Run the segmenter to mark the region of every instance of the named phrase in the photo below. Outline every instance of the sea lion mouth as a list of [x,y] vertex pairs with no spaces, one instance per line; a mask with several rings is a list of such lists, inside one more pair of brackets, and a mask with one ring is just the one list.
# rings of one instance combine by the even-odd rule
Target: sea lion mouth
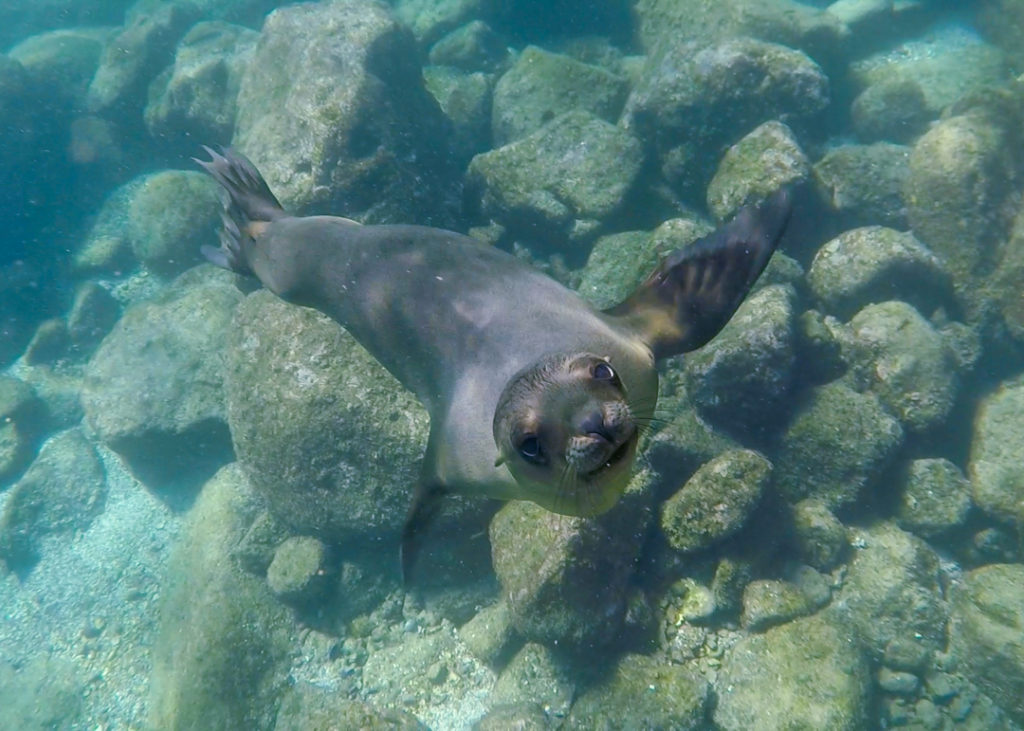
[[[627,457],[629,455],[635,434],[635,428],[617,445],[605,459],[601,460],[592,468],[581,473],[584,478],[591,479],[595,477],[606,470],[610,469]],[[598,433],[591,433],[586,436],[610,445],[615,443],[606,436]]]

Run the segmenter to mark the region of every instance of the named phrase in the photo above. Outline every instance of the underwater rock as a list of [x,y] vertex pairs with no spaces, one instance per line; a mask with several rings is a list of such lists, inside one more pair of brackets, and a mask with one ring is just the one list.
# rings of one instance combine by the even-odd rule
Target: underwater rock
[[720,147],[730,144],[761,123],[783,116],[797,131],[829,105],[829,82],[822,69],[803,53],[783,46],[742,37],[706,47],[678,41],[664,44],[649,56],[626,104],[621,124],[640,139],[650,141],[665,179],[682,192],[687,199],[699,200],[718,160]]
[[881,658],[888,644],[899,637],[911,641],[930,652],[940,651],[945,645],[949,607],[943,596],[938,556],[925,542],[887,522],[880,522],[867,529],[857,531],[852,542],[857,549],[849,565],[845,582],[834,602],[827,611],[839,613],[845,626],[852,626],[867,649],[877,658]]
[[1024,342],[1024,297],[1020,296],[1021,284],[1024,280],[1024,207],[1021,207],[1015,218],[1009,238],[1005,245],[999,265],[987,282],[988,291],[997,303],[1002,314],[1003,322],[1010,336],[1017,342]]
[[800,558],[812,567],[821,571],[830,571],[838,565],[847,547],[846,529],[823,501],[815,499],[805,499],[793,505],[793,542]]
[[820,62],[831,61],[841,56],[846,48],[849,30],[838,17],[808,3],[791,0],[727,0],[716,2],[704,0],[637,0],[634,9],[640,41],[648,52],[655,52],[662,44],[683,41],[710,42],[746,36],[785,45],[802,50]]
[[434,631],[422,633],[408,632],[402,635],[400,642],[370,652],[363,667],[362,688],[364,693],[372,694],[374,701],[382,706],[401,707],[421,719],[431,728],[442,718],[451,723],[453,718],[480,714],[479,700],[494,684],[494,673],[473,656],[459,641],[451,625],[446,622]]
[[123,457],[135,474],[150,487],[159,489],[205,479],[217,468],[232,458],[231,440],[225,421],[224,378],[225,347],[232,329],[232,314],[242,295],[232,286],[211,277],[210,281],[189,286],[173,286],[157,299],[129,307],[86,366],[82,395],[87,423],[102,441]]
[[0,705],[3,709],[3,722],[8,728],[20,731],[46,731],[71,729],[87,725],[91,721],[84,712],[84,698],[88,692],[89,685],[79,664],[61,656],[54,650],[49,650],[16,665],[8,663],[7,659],[0,659]]
[[942,425],[951,411],[959,389],[958,365],[955,355],[942,336],[910,305],[904,302],[891,301],[869,305],[855,315],[850,322],[851,337],[846,355],[854,379],[877,395],[883,406],[898,419],[908,433],[919,434]]
[[121,305],[107,289],[92,281],[82,282],[76,289],[73,302],[67,316],[67,330],[72,343],[75,358],[87,358],[92,354],[104,338],[112,329],[120,318],[122,313]]
[[884,79],[871,84],[854,99],[851,108],[851,122],[854,132],[861,141],[868,143],[882,141],[906,144],[912,142],[927,130],[928,123],[932,120],[934,111],[929,109],[925,95],[918,81],[912,78]]
[[451,124],[453,129],[451,146],[452,152],[461,162],[466,163],[475,155],[490,148],[490,114],[492,94],[492,80],[488,75],[481,72],[466,73],[452,67],[426,66],[423,70],[424,81],[427,89],[436,100]]
[[477,658],[490,666],[497,665],[516,639],[507,602],[503,600],[499,601],[480,610],[467,622],[459,628],[458,632],[461,640]]
[[449,220],[446,198],[452,192],[446,181],[454,180],[448,153],[451,131],[436,102],[424,88],[416,43],[408,29],[396,20],[385,5],[363,0],[339,0],[328,3],[306,3],[283,6],[268,16],[238,92],[234,146],[255,160],[271,188],[288,210],[302,214],[314,209],[351,217],[366,223],[431,223],[444,226]]
[[981,0],[974,4],[975,12],[972,20],[974,25],[985,37],[1010,57],[1011,67],[1019,71],[1024,63],[1024,49],[1019,41],[1024,35],[1024,5],[1018,0]]
[[695,218],[676,218],[663,222],[654,232],[632,231],[611,234],[601,237],[595,241],[582,273],[578,291],[582,297],[599,309],[607,309],[625,300],[656,267],[661,257],[675,250],[688,246],[713,230],[709,224]]
[[641,655],[626,654],[619,659],[613,674],[597,684],[586,689],[574,704],[566,725],[568,729],[623,728],[669,728],[683,731],[707,728],[707,714],[709,699],[709,687],[707,681],[692,669]]
[[475,19],[487,19],[496,4],[495,0],[393,0],[393,12],[400,21],[411,29],[417,41],[424,47],[428,47],[437,41],[446,34]]
[[132,199],[145,180],[143,175],[122,185],[110,193],[103,202],[89,232],[84,241],[73,254],[72,265],[75,275],[86,275],[103,273],[119,275],[134,265],[131,244],[134,223],[130,214]]
[[29,384],[10,376],[0,375],[0,487],[17,476],[29,463],[35,455],[35,449],[46,427],[47,411],[44,404]]
[[315,538],[307,536],[291,536],[282,542],[276,549],[272,560],[267,570],[267,583],[274,595],[286,603],[301,607],[310,605],[325,597],[331,577],[327,559],[327,548],[322,542]]
[[174,276],[202,261],[196,241],[205,237],[213,241],[212,231],[216,229],[221,208],[216,185],[207,175],[199,172],[169,170],[146,175],[133,191],[128,214],[131,220],[130,241],[134,256],[150,270],[164,277]]
[[[276,518],[290,526],[294,533],[319,537],[330,545],[396,539],[406,515],[428,431],[428,415],[418,402],[342,328],[322,314],[282,302],[263,289],[248,296],[239,306],[228,342],[225,369],[228,420],[238,457]],[[273,419],[266,418],[268,403],[273,407]],[[369,462],[377,466],[372,471],[364,468]]]
[[34,83],[47,90],[66,104],[70,108],[79,109],[84,106],[87,88],[97,69],[102,50],[112,30],[104,27],[83,27],[54,30],[26,38],[7,52],[8,57],[20,63]]
[[87,96],[87,105],[90,112],[113,112],[130,116],[145,106],[146,89],[149,83],[172,61],[175,45],[193,23],[199,19],[199,10],[190,2],[155,2],[139,0],[126,13],[124,26],[109,38],[104,47],[95,73],[89,85]]
[[151,727],[165,729],[211,728],[272,728],[278,701],[287,687],[287,674],[293,653],[294,629],[287,609],[272,596],[265,581],[243,571],[232,559],[232,547],[241,539],[258,509],[257,499],[237,463],[222,468],[205,486],[188,514],[185,525],[172,552],[162,590],[158,636],[154,647],[149,720]]
[[548,731],[550,724],[547,716],[538,704],[530,702],[520,704],[499,706],[495,706],[489,711],[472,727],[474,731],[506,731],[511,728],[517,731]]
[[510,144],[476,156],[469,165],[466,183],[467,195],[484,215],[506,226],[513,233],[521,232],[534,239],[545,240],[556,251],[568,246],[578,249],[599,233],[602,225],[620,209],[639,176],[644,158],[641,143],[626,131],[587,112],[576,110],[560,115],[535,132]]
[[729,220],[745,203],[766,198],[780,188],[787,186],[795,187],[809,180],[811,171],[810,163],[789,127],[779,121],[773,120],[760,125],[729,148],[725,153],[714,176],[708,185],[706,196],[708,210],[719,220]]
[[549,647],[531,642],[523,646],[503,669],[497,679],[489,700],[496,707],[533,703],[538,704],[550,717],[563,718],[568,714],[577,691],[572,670]]
[[242,76],[252,56],[259,34],[250,29],[218,21],[206,21],[195,24],[178,44],[173,64],[150,85],[145,113],[145,122],[150,135],[162,141],[179,140],[188,152],[198,152],[197,145],[202,141],[211,144],[218,141],[228,143],[233,132],[236,113],[236,100]]
[[950,306],[953,302],[950,275],[940,260],[912,234],[878,226],[870,226],[845,232],[822,246],[812,262],[807,274],[807,283],[825,311],[845,320],[870,303],[899,299],[909,302],[922,312],[930,314],[937,308]]
[[1024,592],[1024,564],[993,564],[976,569],[966,574],[963,581],[953,586],[952,652],[968,676],[1018,724],[1024,724]]
[[915,39],[903,39],[872,55],[853,61],[847,70],[856,89],[863,90],[877,84],[889,84],[908,80],[917,83],[924,96],[929,119],[937,119],[943,109],[970,91],[990,85],[997,85],[1007,80],[1005,58],[1000,50],[983,41],[965,25],[950,22],[932,27]]
[[897,520],[900,527],[926,538],[931,538],[958,527],[964,523],[971,505],[970,484],[960,469],[947,459],[941,458],[912,460],[904,471],[900,492],[902,496],[897,512]]
[[712,423],[735,433],[756,434],[767,423],[777,422],[785,415],[796,362],[794,316],[796,294],[790,286],[770,285],[755,292],[744,301],[730,321],[714,340],[684,360],[684,381],[687,392],[700,414]]
[[605,69],[580,62],[564,55],[549,52],[535,46],[529,46],[524,49],[515,62],[500,78],[495,85],[492,115],[492,137],[497,147],[527,136],[555,117],[573,109],[586,111],[608,122],[615,123],[621,111],[628,91],[627,79],[613,75]]
[[944,259],[959,288],[969,288],[976,278],[990,271],[998,261],[999,249],[1009,224],[1005,219],[1006,200],[1013,194],[1014,154],[1008,153],[1014,133],[989,115],[978,112],[948,117],[935,125],[917,141],[912,152],[906,194],[909,220],[916,236]]
[[48,440],[23,476],[13,486],[0,518],[0,556],[10,569],[20,572],[26,571],[40,559],[45,541],[56,535],[84,531],[103,510],[107,489],[103,467],[93,447],[85,438],[79,428],[60,433]]
[[513,626],[526,640],[572,648],[606,645],[617,638],[624,622],[627,605],[627,588],[636,568],[635,561],[651,517],[650,472],[641,472],[633,478],[625,494],[613,510],[597,518],[580,518],[554,514],[528,501],[511,501],[493,517],[490,528],[493,564],[511,613]]
[[26,348],[24,356],[24,362],[29,365],[52,364],[67,357],[70,353],[71,342],[67,326],[64,320],[58,317],[45,320],[40,323]]
[[848,340],[848,330],[845,325],[830,315],[824,315],[816,309],[809,309],[800,314],[796,322],[797,358],[801,365],[801,378],[807,385],[819,385],[830,382],[842,376],[847,367],[842,355],[843,344]]
[[1024,526],[1024,468],[1021,457],[1024,452],[1024,381],[1017,380],[1006,383],[984,399],[976,412],[968,472],[971,481],[973,502],[996,520],[1019,527]]
[[903,195],[909,173],[910,148],[888,143],[877,143],[866,145],[842,145],[831,150],[814,165],[813,178],[819,198],[827,203],[829,215],[835,216],[843,230],[875,224],[902,230],[907,228],[906,213]]
[[832,509],[847,505],[857,500],[864,488],[879,477],[903,441],[903,431],[898,421],[888,414],[874,395],[858,393],[841,383],[835,382],[812,390],[798,408],[798,412],[784,433],[773,457],[775,484],[782,494],[792,502],[809,497],[819,498]]
[[[668,481],[679,484],[688,479],[703,465],[728,450],[741,448],[740,444],[727,435],[718,431],[701,418],[689,399],[684,399],[680,404],[668,411],[667,423],[652,438],[647,448],[646,455],[654,469]],[[663,399],[662,404],[666,403],[670,399]]]
[[860,649],[849,641],[844,627],[820,614],[784,624],[762,633],[744,637],[726,655],[718,682],[718,703],[714,711],[714,722],[725,731],[738,731],[755,728],[766,731],[799,728],[829,729],[853,731],[868,727],[870,686],[869,666]]
[[430,64],[453,67],[466,72],[494,72],[500,70],[510,58],[510,51],[503,39],[484,21],[477,19],[463,25],[444,36],[431,46],[428,56]]
[[702,466],[681,488],[662,505],[660,522],[662,531],[670,546],[682,552],[690,552],[703,549],[737,532],[747,521],[757,506],[770,479],[772,466],[764,457],[750,450],[731,450],[724,453]]
[[305,682],[300,682],[289,686],[283,695],[277,715],[272,727],[276,731],[329,731],[345,729],[357,729],[371,731],[428,731],[426,727],[412,715],[400,709],[379,709],[363,702],[349,699],[335,690]]
[[819,606],[798,586],[792,582],[780,580],[759,579],[749,582],[744,589],[742,603],[741,626],[750,631],[759,632],[773,626],[779,625],[813,613]]

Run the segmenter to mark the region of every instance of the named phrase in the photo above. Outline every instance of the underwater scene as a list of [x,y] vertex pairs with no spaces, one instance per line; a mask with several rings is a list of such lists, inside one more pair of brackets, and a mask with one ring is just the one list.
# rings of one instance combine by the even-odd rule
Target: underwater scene
[[697,729],[1024,729],[1024,0],[315,0],[0,0],[0,730]]

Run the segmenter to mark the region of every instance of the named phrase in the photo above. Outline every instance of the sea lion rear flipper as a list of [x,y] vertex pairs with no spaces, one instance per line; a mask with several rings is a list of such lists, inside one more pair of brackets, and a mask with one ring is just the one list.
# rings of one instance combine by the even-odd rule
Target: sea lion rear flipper
[[204,245],[201,249],[203,254],[212,264],[243,274],[253,274],[245,258],[243,240],[258,234],[259,224],[283,217],[286,213],[255,166],[241,154],[230,149],[225,149],[219,154],[205,145],[204,149],[211,157],[211,161],[192,159],[216,180],[227,193],[222,214],[223,226],[220,233],[220,249]]
[[400,563],[402,583],[407,587],[410,583],[412,572],[423,544],[426,530],[441,507],[442,499],[447,493],[446,488],[434,483],[422,482],[417,485],[402,532],[400,551]]
[[624,320],[651,349],[656,359],[690,351],[702,346],[715,336],[730,319],[768,262],[785,229],[791,210],[790,193],[782,188],[759,205],[747,205],[728,223],[692,245],[667,255],[651,275],[623,302],[605,313]]

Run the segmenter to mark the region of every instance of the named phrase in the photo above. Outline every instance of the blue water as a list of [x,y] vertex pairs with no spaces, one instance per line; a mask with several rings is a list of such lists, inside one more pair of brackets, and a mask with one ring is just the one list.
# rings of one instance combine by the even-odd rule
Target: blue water
[[[469,0],[173,1],[0,1],[0,729],[624,728],[1016,729],[1024,726],[1024,299],[1023,6],[1011,0],[972,3],[648,0]],[[482,470],[502,474],[483,387],[450,417],[443,386],[407,376],[432,413],[390,374],[432,373],[394,302],[415,266],[369,287],[340,282],[379,306],[384,327],[344,331],[322,313],[277,299],[240,263],[232,273],[206,262],[200,248],[221,246],[223,191],[193,160],[211,158],[203,146],[246,154],[290,214],[343,216],[361,224],[420,224],[467,234],[545,273],[601,310],[623,301],[659,262],[785,186],[794,210],[778,250],[729,324],[704,348],[660,359],[658,408],[623,395],[640,433],[633,478],[613,509],[597,517],[564,516],[507,496],[494,482],[451,481],[439,512],[416,534],[423,550],[403,585],[398,550],[414,487],[446,472],[446,439],[485,453]],[[512,258],[493,258],[486,273],[502,315],[536,311],[515,295]],[[240,212],[228,206],[226,238],[260,232],[277,211]],[[431,436],[431,417],[479,425],[452,436]],[[475,265],[471,247],[435,278],[465,276]],[[704,316],[697,306],[670,314],[683,327]],[[463,339],[457,362],[485,358]]]

